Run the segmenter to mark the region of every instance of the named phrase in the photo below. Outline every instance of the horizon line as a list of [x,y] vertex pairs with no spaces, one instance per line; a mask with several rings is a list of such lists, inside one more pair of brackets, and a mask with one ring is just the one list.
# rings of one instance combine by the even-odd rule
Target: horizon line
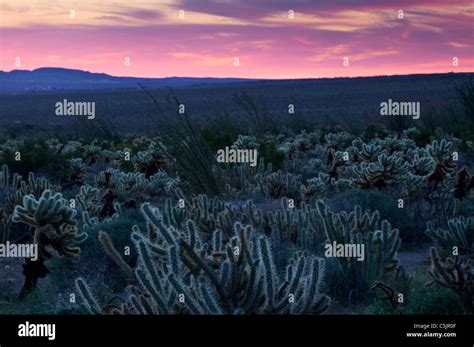
[[127,75],[122,76],[120,75],[113,75],[102,72],[94,72],[87,70],[49,66],[41,67],[30,70],[26,69],[13,69],[8,71],[4,70],[0,70],[0,72],[7,73],[11,73],[17,71],[28,72],[32,72],[43,69],[53,69],[75,71],[79,71],[92,74],[105,75],[109,77],[116,78],[152,79],[163,79],[178,78],[201,79],[232,79],[254,81],[274,81],[297,80],[308,80],[339,79],[367,78],[386,77],[410,76],[423,75],[433,75],[456,74],[469,74],[474,73],[474,71],[452,71],[442,72],[424,73],[394,74],[382,75],[378,74],[370,75],[348,76],[315,77],[299,77],[277,78],[261,78],[257,77],[253,78],[245,77],[234,77],[230,76],[224,77],[200,76],[201,77],[189,76],[175,76],[153,77],[143,77]]

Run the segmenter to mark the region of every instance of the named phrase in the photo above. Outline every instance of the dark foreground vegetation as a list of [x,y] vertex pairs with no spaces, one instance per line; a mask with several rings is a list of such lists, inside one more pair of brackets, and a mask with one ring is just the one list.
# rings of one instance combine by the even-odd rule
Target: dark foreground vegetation
[[[227,113],[217,106],[211,118],[192,115],[197,107],[182,100],[180,93],[144,91],[133,94],[147,105],[147,111],[136,110],[134,117],[68,123],[60,131],[55,124],[37,126],[27,117],[16,124],[4,127],[0,147],[0,242],[37,243],[41,254],[38,262],[24,262],[20,259],[0,258],[0,313],[209,314],[311,314],[330,313],[394,314],[473,313],[474,277],[472,266],[474,251],[474,203],[472,174],[474,165],[474,85],[466,78],[453,85],[428,89],[446,98],[429,96],[426,109],[422,99],[406,98],[422,102],[421,119],[379,116],[379,103],[390,98],[403,100],[403,96],[388,94],[385,99],[368,95],[370,91],[354,88],[351,95],[360,95],[363,111],[346,107],[345,115],[334,117],[330,105],[344,104],[344,94],[326,91],[336,99],[326,104],[326,117],[305,116],[303,109],[322,106],[295,102],[296,113],[281,115],[262,88],[260,97],[255,97],[255,90],[236,88],[230,96],[234,111]],[[226,147],[258,150],[258,165],[216,163],[216,150]],[[326,256],[325,244],[364,244],[365,259]],[[134,129],[138,119],[146,123],[147,132]],[[114,108],[121,108],[123,100],[109,96]],[[286,111],[292,100],[280,97],[278,101]],[[127,119],[131,127],[124,129],[116,126]],[[204,87],[195,93],[205,99]],[[186,105],[186,112],[178,113],[180,104]],[[200,115],[208,112],[203,100]]]

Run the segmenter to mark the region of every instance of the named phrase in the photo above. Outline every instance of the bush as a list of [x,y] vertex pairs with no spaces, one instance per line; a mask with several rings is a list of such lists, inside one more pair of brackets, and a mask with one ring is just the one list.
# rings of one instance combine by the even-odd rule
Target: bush
[[452,293],[448,288],[437,287],[425,288],[421,285],[414,287],[411,294],[408,298],[407,305],[403,312],[406,314],[463,314],[463,309],[454,293]]
[[[18,173],[23,177],[27,177],[29,172],[35,172],[39,169],[43,168],[52,162],[61,159],[51,152],[47,143],[43,140],[39,140],[35,141],[31,140],[25,140],[23,144],[19,145],[17,149],[13,150],[8,148],[4,150],[2,157],[2,162],[8,165],[11,171]],[[15,152],[18,151],[21,155],[21,161],[15,161]]]
[[262,143],[260,147],[259,156],[259,157],[264,158],[265,162],[266,163],[270,163],[272,164],[272,168],[276,170],[281,169],[285,156],[284,152],[277,149],[275,144],[273,143]]
[[[412,284],[408,293],[405,293],[406,303],[401,306],[400,313],[409,315],[416,314],[426,315],[435,314],[463,314],[463,309],[457,298],[448,288],[436,287],[425,288],[419,278],[417,282]],[[364,313],[377,315],[396,314],[394,309],[387,300],[380,300],[381,294],[379,293],[372,303],[365,308]]]
[[135,250],[130,240],[130,235],[133,224],[144,228],[144,223],[138,212],[132,209],[125,210],[118,219],[104,221],[90,227],[83,227],[83,231],[88,234],[88,238],[81,245],[81,259],[77,262],[69,261],[66,259],[60,259],[59,261],[51,262],[51,277],[57,287],[66,286],[63,290],[72,288],[73,280],[79,276],[87,278],[90,283],[99,283],[104,282],[113,290],[120,290],[127,284],[122,272],[119,268],[104,251],[98,239],[98,233],[102,230],[108,234],[117,250],[123,251],[125,246],[130,246],[130,256],[123,258],[128,260],[131,265],[135,263],[137,255]]
[[216,151],[223,148],[227,146],[231,146],[235,141],[238,137],[236,135],[228,132],[219,132],[214,129],[215,128],[207,127],[201,130],[201,134],[204,140],[211,150]]
[[375,124],[371,124],[366,127],[366,128],[362,136],[362,139],[366,142],[367,142],[375,138],[382,138],[382,139],[388,136],[388,134],[385,129],[381,125]]

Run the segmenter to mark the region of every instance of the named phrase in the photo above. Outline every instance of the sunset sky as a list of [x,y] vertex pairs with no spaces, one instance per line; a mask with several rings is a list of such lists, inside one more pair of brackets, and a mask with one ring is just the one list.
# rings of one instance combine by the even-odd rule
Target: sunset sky
[[[110,0],[0,0],[0,70],[25,69],[29,70],[41,67],[60,67],[107,73],[118,76],[159,77],[178,76],[207,77],[286,78],[306,78],[474,71],[474,0],[400,0],[394,1],[376,0],[212,0],[141,0],[136,1]],[[349,58],[349,66],[343,66],[344,56]],[[453,57],[458,57],[459,66],[453,66]],[[403,10],[404,18],[398,19],[398,10]],[[125,65],[125,57],[130,57],[130,66]],[[289,18],[289,10],[294,10],[294,18]],[[180,10],[184,10],[184,18],[180,18]],[[240,64],[233,66],[237,56]]]

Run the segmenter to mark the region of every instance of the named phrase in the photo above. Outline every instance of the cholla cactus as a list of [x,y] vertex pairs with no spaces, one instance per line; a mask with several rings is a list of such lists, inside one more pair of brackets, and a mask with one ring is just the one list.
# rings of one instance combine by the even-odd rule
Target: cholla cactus
[[445,249],[452,250],[453,247],[457,247],[461,253],[474,254],[474,242],[473,238],[474,234],[474,218],[469,218],[459,217],[448,220],[447,229],[439,228],[435,229],[431,221],[427,223],[427,227],[426,234],[434,241]]
[[101,160],[103,159],[102,156],[102,148],[99,146],[92,144],[88,144],[90,145],[84,145],[82,148],[82,157],[88,165],[93,165],[97,163]]
[[354,147],[354,151],[356,156],[358,160],[361,160],[369,163],[375,161],[378,157],[379,153],[380,155],[382,151],[382,147],[381,145],[369,144],[362,143],[361,146],[362,147],[360,150],[356,147]]
[[100,210],[100,204],[101,200],[100,189],[96,188],[89,185],[85,185],[80,187],[79,195],[76,195],[76,199],[78,202],[83,212],[87,212],[90,216],[97,216]]
[[149,188],[149,182],[146,178],[144,174],[137,172],[131,172],[127,173],[118,171],[114,173],[117,177],[117,181],[118,183],[117,188],[117,192],[118,192],[128,197],[146,192]]
[[364,260],[360,261],[355,258],[337,258],[340,270],[340,274],[345,277],[345,282],[348,286],[350,290],[357,290],[359,295],[363,295],[368,291],[375,280],[379,280],[386,273],[395,270],[398,264],[397,253],[401,243],[398,230],[392,228],[389,222],[384,219],[379,225],[379,217],[378,212],[371,213],[368,211],[362,212],[361,208],[357,206],[351,213],[333,213],[329,211],[326,205],[323,201],[318,201],[317,206],[319,222],[322,224],[328,245],[335,241],[338,244],[357,244],[364,245],[365,255]]
[[312,158],[304,165],[303,169],[305,173],[313,174],[318,171],[323,167],[323,163],[321,159],[313,158]]
[[7,165],[3,165],[0,174],[0,194],[5,196],[2,202],[2,206],[0,208],[0,240],[4,243],[9,239],[10,229],[12,221],[12,215],[14,207],[16,203],[16,198],[15,193],[17,188],[20,184],[21,180],[21,176],[15,173],[16,174],[11,175],[9,169]]
[[349,190],[353,187],[353,181],[349,179],[346,179],[342,178],[337,180],[333,178],[332,180],[331,178],[331,184],[337,192],[343,192]]
[[303,194],[304,199],[307,200],[316,196],[320,195],[325,192],[326,188],[330,181],[330,176],[322,172],[320,172],[317,177],[312,178],[307,180],[307,184],[301,187]]
[[170,192],[178,186],[180,182],[179,178],[174,178],[162,171],[160,171],[149,177],[149,195],[157,195],[163,192],[168,193]]
[[69,159],[69,170],[67,180],[70,182],[83,182],[84,180],[84,175],[86,172],[86,167],[82,159],[83,158],[71,158],[73,159]]
[[459,256],[448,257],[443,261],[439,256],[435,247],[430,248],[431,267],[427,274],[433,279],[424,285],[427,287],[437,284],[454,292],[467,312],[472,313],[474,312],[474,275],[472,269],[472,259],[464,259]]
[[45,190],[50,190],[53,192],[59,192],[62,187],[51,184],[46,178],[42,177],[36,177],[33,172],[29,172],[28,179],[27,181],[21,181],[20,186],[17,192],[22,198],[27,195],[32,195],[36,198],[38,198],[42,195]]
[[454,197],[461,200],[469,196],[470,191],[474,189],[474,178],[470,173],[466,166],[462,168],[462,169],[457,172],[456,177],[457,175],[457,180],[453,194]]
[[440,140],[442,141],[435,140],[429,145],[427,147],[428,152],[437,163],[448,164],[452,162],[452,151],[453,143],[444,139]]
[[329,164],[330,169],[328,173],[331,178],[336,178],[336,180],[339,176],[338,168],[348,165],[348,162],[344,159],[345,155],[345,153],[341,151],[335,151],[333,149],[330,155],[331,161]]
[[238,149],[259,149],[260,145],[256,141],[256,137],[253,136],[239,135],[237,139],[231,146],[231,148]]
[[[302,253],[296,253],[291,259],[283,277],[277,271],[269,241],[265,236],[258,236],[251,227],[235,223],[233,234],[226,238],[220,230],[214,231],[209,241],[203,238],[199,229],[193,221],[187,221],[185,230],[177,230],[164,224],[161,213],[146,203],[142,208],[149,230],[145,233],[134,227],[132,238],[139,255],[138,265],[133,271],[136,283],[128,289],[129,294],[128,303],[117,308],[114,313],[157,314],[245,314],[320,313],[326,309],[329,302],[328,297],[319,293],[321,280],[324,273],[324,260]],[[90,311],[96,313],[100,306],[93,297],[82,279],[78,279],[77,287]]]
[[222,172],[221,181],[225,188],[223,193],[226,197],[230,197],[234,199],[238,199],[254,195],[257,190],[257,177],[268,177],[272,172],[272,164],[265,164],[264,158],[260,158],[256,167],[252,167],[248,165],[233,165],[227,170]]
[[380,189],[392,183],[398,183],[403,179],[403,175],[408,171],[408,164],[399,156],[394,154],[389,156],[383,153],[377,157],[377,162],[368,164],[362,163],[357,166],[353,166],[352,170],[356,177],[355,184],[362,188],[375,188]]
[[429,174],[429,173],[433,171],[435,163],[432,157],[428,156],[420,156],[420,153],[415,153],[412,163],[410,165],[410,170],[413,174],[421,176],[425,176]]
[[351,143],[351,139],[352,137],[349,133],[345,132],[339,132],[337,133],[330,133],[325,136],[325,140],[327,145],[328,150],[341,150],[345,148]]
[[160,142],[151,142],[147,150],[138,152],[132,161],[136,170],[144,174],[146,178],[148,178],[153,175],[157,173],[163,167],[168,164],[168,160],[166,159],[169,155],[165,146]]
[[403,185],[403,194],[404,198],[408,201],[413,201],[420,198],[423,194],[426,183],[426,179],[424,176],[420,176],[413,174],[409,172],[404,176]]
[[416,145],[414,141],[410,139],[405,138],[391,137],[386,137],[382,142],[382,146],[386,152],[387,154],[392,155],[393,153],[406,151],[407,149],[416,147]]
[[266,197],[273,198],[286,197],[294,199],[296,201],[301,201],[302,196],[300,191],[301,181],[301,176],[288,173],[283,173],[282,171],[278,171],[266,176],[257,175],[256,180],[258,184],[258,188],[262,194]]
[[427,145],[427,150],[435,162],[434,168],[430,175],[427,178],[431,185],[433,190],[436,190],[440,184],[443,184],[445,179],[447,175],[453,172],[455,165],[452,159],[452,151],[453,143],[444,139],[440,141],[434,140],[431,145]]
[[59,191],[61,187],[52,185],[46,178],[39,178],[35,177],[34,173],[30,172],[28,176],[28,180],[24,181],[20,175],[16,174],[11,175],[7,166],[3,164],[0,174],[0,190],[3,190],[4,195],[0,212],[0,231],[4,242],[8,239],[14,211],[16,206],[22,203],[25,196],[32,195],[37,198],[42,194],[44,190],[51,190],[55,192]]
[[49,272],[43,262],[52,256],[47,249],[48,245],[61,256],[72,258],[78,258],[81,249],[77,245],[84,241],[87,235],[83,233],[79,233],[74,218],[76,211],[72,209],[67,205],[67,201],[62,197],[61,193],[54,193],[50,190],[45,190],[38,200],[32,195],[28,195],[23,198],[23,204],[16,207],[13,216],[13,221],[26,224],[34,228],[33,240],[38,247],[38,260],[34,261],[27,259],[24,265],[25,282],[19,297],[23,297],[35,288],[38,279],[45,276]]
[[300,208],[289,209],[287,199],[282,199],[280,209],[274,212],[268,212],[264,222],[260,228],[264,230],[270,230],[271,237],[276,249],[283,249],[291,244],[296,245],[301,249],[314,252],[319,250],[325,239],[324,231],[322,229],[322,225],[317,215],[317,212],[310,204],[302,203]]
[[74,153],[74,154],[79,152],[83,150],[82,144],[78,141],[69,141],[63,146],[65,147],[59,148],[57,149],[57,153],[68,154]]
[[118,170],[110,170],[100,173],[96,178],[96,184],[101,187],[106,187],[125,197],[144,201],[148,197],[156,196],[162,193],[169,193],[178,186],[180,182],[179,178],[174,178],[162,171],[156,173],[147,178],[144,173],[136,172],[125,172]]
[[1,169],[0,176],[0,190],[12,189],[16,189],[19,185],[22,178],[16,173],[15,172],[12,176],[10,173],[8,166],[4,164]]

